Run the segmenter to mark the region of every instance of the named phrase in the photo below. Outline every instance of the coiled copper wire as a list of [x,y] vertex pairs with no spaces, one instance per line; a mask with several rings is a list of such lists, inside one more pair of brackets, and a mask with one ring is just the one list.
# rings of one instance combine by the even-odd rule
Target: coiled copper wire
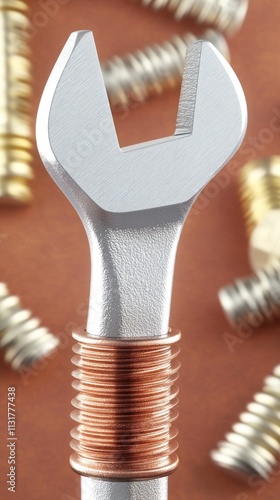
[[178,417],[177,407],[179,390],[175,383],[178,377],[179,362],[175,360],[179,352],[179,348],[173,345],[179,341],[181,335],[179,331],[170,331],[167,336],[150,339],[126,340],[90,337],[80,328],[74,332],[72,337],[79,342],[73,348],[75,355],[73,361],[76,368],[73,373],[75,380],[72,385],[79,393],[72,403],[75,409],[70,416],[79,424],[71,433],[73,440],[70,445],[74,451],[70,459],[71,467],[81,475],[117,479],[146,479],[169,475],[178,465],[178,457],[175,453],[179,444],[175,440],[178,431],[171,425]]

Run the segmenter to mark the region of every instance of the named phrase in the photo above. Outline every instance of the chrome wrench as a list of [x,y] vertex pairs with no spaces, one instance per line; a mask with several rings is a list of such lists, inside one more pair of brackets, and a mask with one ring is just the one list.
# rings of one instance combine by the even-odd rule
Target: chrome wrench
[[[246,130],[247,114],[245,98],[239,81],[229,65],[210,43],[198,42],[188,48],[181,91],[175,136],[123,148],[119,146],[92,34],[89,30],[71,34],[49,78],[42,97],[37,118],[37,143],[42,160],[49,173],[71,202],[81,218],[88,236],[91,251],[92,271],[87,332],[76,332],[75,337],[80,343],[76,353],[84,352],[85,370],[78,360],[77,387],[81,385],[80,373],[92,376],[92,351],[113,353],[117,368],[116,352],[127,352],[131,345],[133,356],[138,345],[148,349],[152,358],[156,348],[170,335],[168,330],[174,264],[179,237],[186,217],[194,201],[204,186],[229,160],[240,146]],[[117,462],[107,471],[107,456],[97,443],[92,444],[88,430],[96,428],[90,412],[97,401],[89,396],[88,406],[81,395],[75,402],[79,430],[74,432],[74,439],[82,441],[82,445],[74,444],[75,456],[71,461],[72,467],[82,473],[81,486],[81,500],[166,500],[168,496],[167,479],[168,467],[142,475],[135,470],[130,475],[128,455],[138,467],[141,460],[132,451],[132,440],[121,464],[117,453],[131,436],[121,434],[110,460]],[[125,394],[120,376],[114,379],[115,393]],[[106,468],[100,460],[100,473],[96,459],[89,458],[95,448],[106,463]],[[131,404],[128,398],[116,403],[119,412],[125,400],[127,413]],[[112,439],[112,429],[104,428],[104,449],[108,434]],[[92,377],[90,395],[97,389]],[[128,420],[128,430],[136,429]],[[169,464],[169,457],[165,456],[165,464]],[[165,448],[174,454],[167,443]],[[128,358],[127,366],[133,366]],[[96,357],[93,366],[99,362]]]

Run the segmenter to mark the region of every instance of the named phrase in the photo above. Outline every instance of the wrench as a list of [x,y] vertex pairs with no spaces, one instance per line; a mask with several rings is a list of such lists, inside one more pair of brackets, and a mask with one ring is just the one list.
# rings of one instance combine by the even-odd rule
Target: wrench
[[[87,334],[88,339],[94,339],[126,341],[164,339],[168,331],[174,265],[179,238],[185,220],[194,201],[204,186],[229,160],[240,146],[246,130],[247,116],[246,102],[240,83],[230,66],[210,43],[200,41],[188,47],[179,104],[175,136],[123,148],[119,146],[92,33],[88,30],[71,34],[48,80],[40,103],[37,120],[37,141],[39,153],[48,172],[76,209],[84,225],[89,240],[92,268]],[[81,479],[81,500],[166,500],[168,496],[168,477],[141,477],[142,481],[116,478],[97,477],[87,469]]]

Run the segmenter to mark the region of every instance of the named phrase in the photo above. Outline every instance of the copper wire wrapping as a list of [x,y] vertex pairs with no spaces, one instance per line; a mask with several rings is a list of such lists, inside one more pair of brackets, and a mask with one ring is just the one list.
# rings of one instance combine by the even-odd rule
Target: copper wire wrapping
[[178,457],[175,452],[178,446],[176,441],[177,431],[171,424],[177,419],[178,387],[174,385],[178,377],[179,362],[175,360],[179,352],[179,348],[173,345],[179,341],[181,335],[179,331],[170,331],[167,336],[150,339],[126,340],[90,337],[80,328],[74,332],[72,337],[79,342],[73,348],[75,355],[72,361],[77,368],[73,372],[75,379],[73,386],[79,393],[72,403],[75,409],[70,416],[79,424],[71,433],[73,440],[70,445],[74,451],[70,459],[71,467],[81,475],[117,479],[146,479],[169,475],[178,465]]

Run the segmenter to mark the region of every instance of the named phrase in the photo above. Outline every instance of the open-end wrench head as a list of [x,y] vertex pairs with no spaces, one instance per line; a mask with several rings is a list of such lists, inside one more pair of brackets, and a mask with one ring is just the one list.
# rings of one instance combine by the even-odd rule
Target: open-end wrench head
[[38,114],[37,127],[37,143],[43,162],[56,182],[64,189],[61,168],[70,176],[72,180],[96,205],[109,212],[123,213],[180,204],[191,200],[227,162],[237,150],[245,133],[247,116],[246,103],[240,83],[229,65],[210,43],[200,41],[189,47],[187,53],[175,136],[169,137],[120,149],[115,129],[92,33],[88,31],[72,33],[55,66],[44,91]]

